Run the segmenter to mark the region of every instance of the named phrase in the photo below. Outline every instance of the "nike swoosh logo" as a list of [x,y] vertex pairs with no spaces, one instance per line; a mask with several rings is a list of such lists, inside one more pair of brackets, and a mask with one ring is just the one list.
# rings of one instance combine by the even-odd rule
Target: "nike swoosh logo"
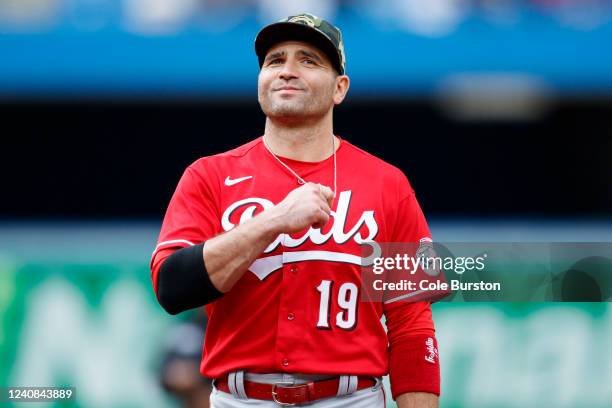
[[237,184],[241,182],[252,178],[254,176],[247,176],[239,178],[234,179],[230,179],[230,178],[231,177],[227,176],[224,183],[225,183],[226,186],[231,186]]

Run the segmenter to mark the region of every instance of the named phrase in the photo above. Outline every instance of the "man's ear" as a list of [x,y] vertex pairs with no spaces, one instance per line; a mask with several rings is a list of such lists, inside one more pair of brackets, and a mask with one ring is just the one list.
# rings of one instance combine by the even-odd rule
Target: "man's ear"
[[336,86],[334,92],[333,100],[335,105],[339,105],[344,99],[347,93],[350,86],[350,78],[346,75],[340,75],[336,77]]

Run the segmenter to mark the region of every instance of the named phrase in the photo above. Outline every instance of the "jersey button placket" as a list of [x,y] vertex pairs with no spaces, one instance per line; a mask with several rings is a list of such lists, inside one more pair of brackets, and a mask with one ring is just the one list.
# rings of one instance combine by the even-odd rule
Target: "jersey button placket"
[[297,279],[299,275],[295,275],[299,267],[296,263],[286,263],[282,269],[282,277],[280,295],[280,301],[278,313],[278,323],[275,348],[279,367],[282,371],[290,371],[296,367],[297,361],[295,357],[300,353],[300,344],[303,339],[303,334],[300,319],[296,318],[300,307],[303,307],[300,302],[302,290]]

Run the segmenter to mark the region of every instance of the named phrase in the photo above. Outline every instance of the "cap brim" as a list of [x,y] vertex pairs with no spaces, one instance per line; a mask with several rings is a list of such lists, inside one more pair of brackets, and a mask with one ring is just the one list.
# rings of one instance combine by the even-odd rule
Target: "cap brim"
[[258,34],[255,41],[255,50],[259,60],[260,67],[262,66],[266,55],[269,49],[280,42],[287,41],[302,41],[307,42],[317,47],[327,55],[334,67],[340,74],[344,73],[340,63],[340,56],[336,47],[330,38],[323,33],[312,27],[298,23],[286,22],[278,22],[264,27]]

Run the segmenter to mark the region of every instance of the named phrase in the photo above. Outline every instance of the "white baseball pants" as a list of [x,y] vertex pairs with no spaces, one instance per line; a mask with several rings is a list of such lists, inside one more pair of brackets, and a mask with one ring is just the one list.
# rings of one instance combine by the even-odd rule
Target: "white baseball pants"
[[[278,408],[282,406],[273,401],[246,398],[244,391],[243,381],[246,380],[263,383],[277,383],[281,385],[295,385],[329,378],[329,376],[295,375],[289,374],[257,374],[238,371],[229,374],[228,382],[236,386],[230,386],[231,393],[226,393],[219,390],[213,385],[210,401],[211,408]],[[381,378],[377,378],[377,383],[373,387],[355,391],[357,380],[357,376],[341,376],[337,396],[318,400],[299,406],[305,406],[313,408],[385,408],[386,398]]]

